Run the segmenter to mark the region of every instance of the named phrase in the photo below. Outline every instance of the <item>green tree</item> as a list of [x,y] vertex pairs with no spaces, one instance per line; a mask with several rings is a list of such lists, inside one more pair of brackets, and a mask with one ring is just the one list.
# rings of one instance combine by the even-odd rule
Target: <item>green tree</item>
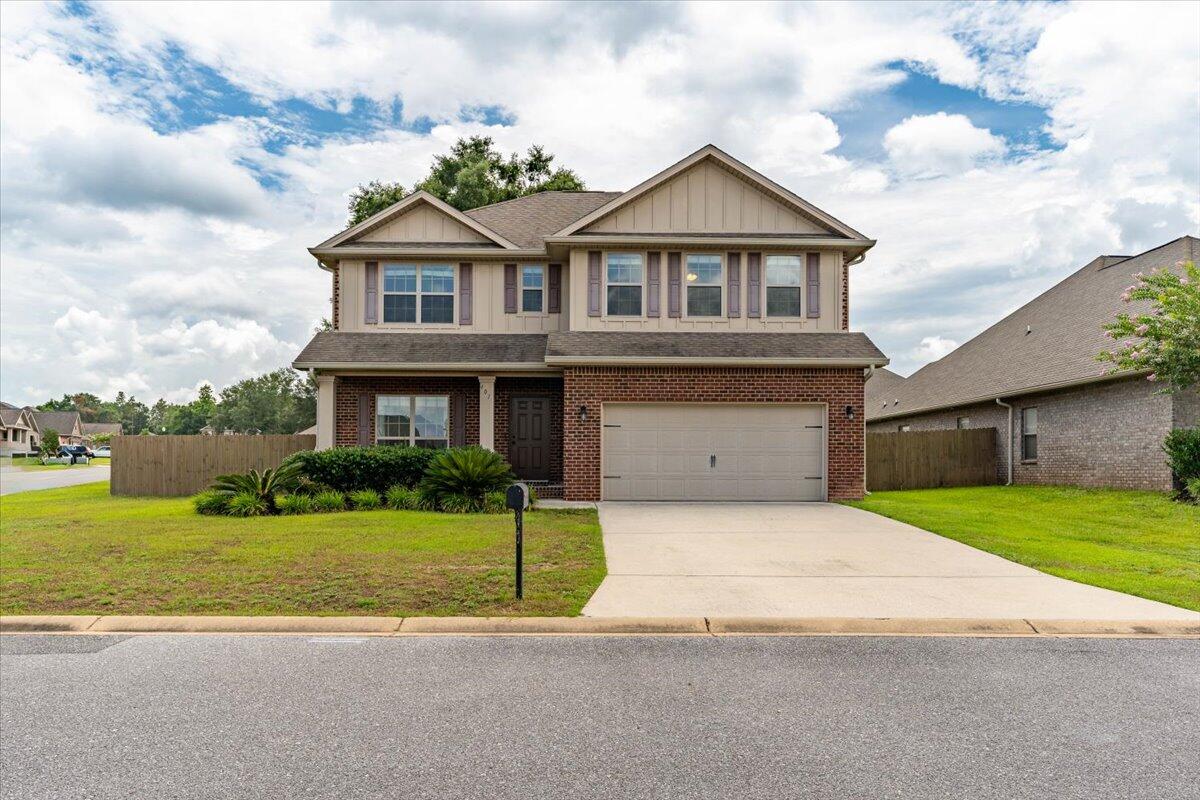
[[1136,283],[1125,291],[1122,298],[1125,302],[1150,301],[1151,307],[1148,312],[1133,314],[1123,313],[1118,315],[1115,321],[1104,326],[1107,335],[1116,340],[1125,340],[1118,349],[1098,353],[1097,360],[1113,363],[1112,372],[1150,370],[1149,380],[1164,383],[1163,394],[1186,390],[1200,383],[1200,269],[1192,262],[1179,262],[1180,274],[1167,269],[1135,274]]
[[230,429],[240,433],[252,432],[271,433],[293,433],[315,424],[316,396],[315,383],[289,368],[282,368],[269,373],[237,382],[223,389],[215,417],[215,426],[220,429]]
[[351,193],[348,205],[349,214],[347,227],[352,227],[382,210],[403,199],[408,193],[400,183],[385,183],[375,179],[364,185],[360,185]]
[[[458,209],[466,210],[543,191],[576,191],[585,189],[585,184],[573,170],[553,167],[554,155],[546,152],[541,145],[532,145],[523,157],[514,152],[505,158],[495,147],[492,137],[473,136],[459,139],[447,154],[436,156],[428,176],[414,188],[433,194]],[[401,185],[373,181],[359,187],[351,194],[349,225],[354,225],[403,198],[407,194]]]
[[60,440],[57,431],[52,429],[48,429],[42,432],[42,437],[39,446],[39,454],[42,460],[56,456],[60,445]]

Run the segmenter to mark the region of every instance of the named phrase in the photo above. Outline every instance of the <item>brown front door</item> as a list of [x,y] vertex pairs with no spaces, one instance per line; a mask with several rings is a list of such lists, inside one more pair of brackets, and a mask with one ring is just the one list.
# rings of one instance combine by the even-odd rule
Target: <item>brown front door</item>
[[550,476],[549,461],[549,443],[550,399],[546,397],[513,397],[511,401],[510,420],[509,460],[517,477],[526,480],[548,480]]

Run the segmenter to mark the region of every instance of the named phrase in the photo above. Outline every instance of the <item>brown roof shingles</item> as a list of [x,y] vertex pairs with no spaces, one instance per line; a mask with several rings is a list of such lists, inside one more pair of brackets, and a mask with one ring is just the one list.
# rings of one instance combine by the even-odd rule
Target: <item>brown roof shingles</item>
[[543,363],[547,336],[540,334],[479,334],[340,332],[318,332],[296,359],[294,366],[339,364],[386,365],[400,364]]
[[755,360],[814,360],[887,361],[884,356],[865,334],[846,332],[811,333],[605,332],[562,332],[549,334],[547,356],[557,359],[669,359],[692,360],[715,359],[743,359],[751,366]]
[[1186,236],[1134,257],[1101,256],[936,362],[930,363],[894,387],[886,407],[881,404],[868,404],[867,419],[898,417],[932,409],[959,406],[1065,384],[1104,379],[1111,365],[1094,359],[1098,351],[1114,346],[1101,327],[1122,312],[1136,311],[1138,304],[1125,304],[1120,297],[1134,281],[1133,274],[1165,267],[1174,269],[1177,261],[1194,261],[1200,254],[1200,240]]
[[545,237],[553,234],[622,194],[621,192],[590,191],[550,191],[539,193],[469,210],[464,213],[520,247],[527,248],[541,248]]

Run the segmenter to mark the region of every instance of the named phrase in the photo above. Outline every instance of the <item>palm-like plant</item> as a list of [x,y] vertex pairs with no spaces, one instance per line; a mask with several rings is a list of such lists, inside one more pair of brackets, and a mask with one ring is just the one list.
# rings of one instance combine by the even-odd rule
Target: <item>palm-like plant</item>
[[275,498],[276,494],[292,491],[300,481],[300,464],[283,464],[277,469],[267,469],[261,472],[252,469],[249,473],[220,475],[214,481],[212,487],[213,491],[229,495],[250,494],[255,496],[265,503],[269,513],[273,514],[277,512]]
[[481,505],[486,493],[505,489],[513,482],[514,476],[508,463],[495,452],[479,447],[465,447],[441,451],[435,456],[426,469],[420,488],[423,494],[441,498],[453,495],[464,496]]

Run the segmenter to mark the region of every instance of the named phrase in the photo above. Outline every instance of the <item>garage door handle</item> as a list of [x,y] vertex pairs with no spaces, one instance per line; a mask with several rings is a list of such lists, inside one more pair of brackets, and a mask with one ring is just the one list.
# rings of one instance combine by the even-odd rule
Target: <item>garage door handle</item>
[[619,479],[623,476],[617,475],[603,475],[602,478],[607,479]]

